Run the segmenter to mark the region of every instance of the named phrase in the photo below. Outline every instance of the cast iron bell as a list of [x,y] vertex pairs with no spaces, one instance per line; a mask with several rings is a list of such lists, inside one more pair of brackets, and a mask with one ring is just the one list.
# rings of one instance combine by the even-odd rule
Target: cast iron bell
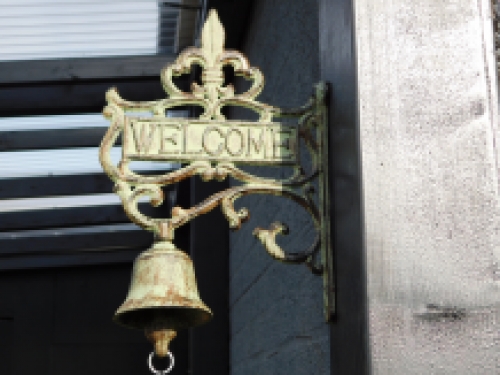
[[156,243],[149,249],[138,256],[134,263],[131,283],[127,298],[115,313],[114,321],[126,327],[144,330],[149,339],[153,341],[155,346],[155,351],[158,356],[166,356],[168,352],[168,346],[178,330],[196,326],[208,322],[212,317],[212,311],[200,300],[192,262],[188,255],[174,246],[171,242],[161,241]]

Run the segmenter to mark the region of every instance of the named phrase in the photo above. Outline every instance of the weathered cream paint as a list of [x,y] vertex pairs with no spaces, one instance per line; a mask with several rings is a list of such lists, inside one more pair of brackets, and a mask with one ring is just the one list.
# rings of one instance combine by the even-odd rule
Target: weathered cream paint
[[[265,194],[288,198],[308,212],[317,230],[313,243],[300,253],[286,254],[276,242],[276,234],[286,234],[287,226],[277,221],[267,229],[256,227],[253,232],[271,256],[286,263],[305,263],[313,273],[323,276],[325,304],[324,313],[327,321],[331,320],[335,308],[333,266],[330,254],[328,169],[327,160],[328,144],[327,109],[325,103],[327,88],[325,83],[316,84],[313,96],[303,107],[285,110],[254,100],[263,88],[264,77],[258,68],[251,67],[245,56],[237,51],[224,49],[225,33],[216,11],[211,9],[202,29],[201,48],[191,47],[183,51],[174,62],[163,69],[161,79],[168,98],[146,102],[134,102],[123,99],[115,88],[106,93],[107,105],[102,112],[111,122],[99,149],[99,158],[104,170],[115,183],[115,191],[120,197],[126,213],[132,221],[145,229],[155,232],[155,243],[172,244],[175,229],[220,206],[232,229],[239,229],[251,214],[247,208],[236,209],[234,203],[239,198],[252,194]],[[221,181],[231,177],[243,183],[218,192],[189,208],[173,207],[170,218],[151,218],[138,209],[139,198],[147,196],[153,206],[161,206],[165,197],[162,187],[198,175],[205,181],[216,179]],[[169,173],[154,176],[137,174],[128,167],[131,160],[184,161],[187,165]],[[237,167],[239,163],[276,166],[288,165],[293,167],[290,176],[281,179],[267,178],[251,174]],[[227,121],[221,110],[227,105],[244,107],[252,110],[260,117],[256,122]],[[193,82],[190,92],[182,91],[171,78],[190,72],[193,64],[202,66],[201,85]],[[198,119],[165,118],[167,109],[195,104],[204,108]],[[236,93],[232,85],[225,85],[224,68],[227,64],[234,68],[234,74],[252,81],[251,87],[243,93]],[[123,132],[123,156],[117,166],[110,159],[110,150]],[[296,125],[271,122],[276,117],[296,118]],[[127,112],[149,112],[152,117],[144,118],[127,116]],[[309,156],[299,153],[299,134]],[[129,297],[121,309],[127,310],[133,302]],[[315,201],[313,184],[317,184],[317,198]],[[157,347],[164,354],[166,345]],[[147,324],[145,329],[156,331]],[[176,327],[160,327],[169,330]],[[165,338],[170,335],[154,335]]]
[[124,157],[133,160],[181,161],[188,162],[209,160],[214,161],[227,161],[250,164],[292,165],[299,164],[298,149],[298,125],[274,123],[230,121],[203,121],[187,119],[152,118],[154,119],[130,119],[125,122],[124,135]]
[[[489,0],[356,0],[357,46],[360,99],[360,128],[364,190],[371,341],[374,374],[491,374],[500,372],[500,209],[498,187],[498,107]],[[442,314],[433,314],[428,305],[435,305]]]

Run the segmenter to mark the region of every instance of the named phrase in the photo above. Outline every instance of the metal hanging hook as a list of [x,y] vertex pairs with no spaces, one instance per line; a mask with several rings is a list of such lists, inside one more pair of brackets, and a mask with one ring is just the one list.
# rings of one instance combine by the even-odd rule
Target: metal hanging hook
[[157,375],[163,375],[167,374],[171,372],[173,368],[175,363],[173,354],[171,352],[167,352],[170,359],[170,366],[165,370],[159,370],[155,369],[152,363],[152,359],[154,355],[154,351],[149,355],[148,360],[148,365],[152,373],[156,374]]

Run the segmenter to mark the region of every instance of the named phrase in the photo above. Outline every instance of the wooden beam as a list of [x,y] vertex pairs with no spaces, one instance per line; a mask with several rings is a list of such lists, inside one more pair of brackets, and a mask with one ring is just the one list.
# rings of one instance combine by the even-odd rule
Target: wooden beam
[[0,152],[5,151],[34,150],[62,148],[79,147],[95,147],[99,145],[107,129],[104,127],[87,127],[89,128],[69,129],[45,130],[19,131],[9,131],[1,132],[0,141]]
[[[55,175],[7,179],[2,179],[0,185],[0,199],[9,199],[54,196],[81,195],[89,194],[112,193],[114,184],[108,176],[103,173],[97,173],[95,174],[84,174],[59,176]],[[141,175],[149,175],[158,174],[158,171],[141,171]],[[175,189],[174,185],[164,188],[164,191]]]
[[68,254],[76,252],[93,251],[122,251],[134,248],[147,247],[153,242],[153,236],[150,232],[143,230],[134,224],[128,223],[124,224],[89,226],[73,228],[58,228],[38,230],[26,230],[7,232],[0,232],[0,258],[30,255],[44,255],[51,256],[55,254]]
[[105,92],[112,87],[117,87],[119,93],[124,99],[140,101],[163,99],[166,95],[161,85],[159,77],[141,79],[139,80],[111,80],[95,82],[90,81],[62,84],[19,86],[5,86],[0,91],[0,116],[22,116],[31,115],[98,112],[106,105]]
[[86,251],[70,253],[65,253],[53,254],[49,256],[46,254],[33,254],[10,257],[4,257],[0,258],[0,271],[30,269],[55,268],[77,266],[102,265],[106,264],[129,263],[133,261],[140,252],[144,250],[142,247],[138,249],[129,249],[122,251],[108,251],[96,252],[92,251],[86,252]]
[[35,210],[30,211],[28,210],[5,212],[0,212],[1,229],[4,231],[23,230],[58,227],[68,227],[84,225],[94,225],[104,223],[126,223],[128,219],[125,214],[122,207],[118,205],[114,206],[108,206],[80,207],[58,208]]
[[161,69],[175,59],[175,55],[155,55],[151,56],[102,57],[98,58],[77,58],[46,60],[8,61],[0,62],[0,86],[19,84],[76,82],[84,80],[102,80],[132,78],[146,78],[159,77]]
[[[126,224],[101,225],[66,228],[53,228],[47,229],[25,230],[26,226],[21,230],[0,232],[0,270],[13,270],[55,267],[61,267],[130,262],[136,257],[139,252],[148,248],[154,239],[152,234],[127,221]],[[25,213],[24,219],[29,216]]]
[[[51,228],[71,227],[115,223],[129,223],[130,219],[126,215],[121,204],[109,205],[77,207],[52,208],[32,210],[20,210],[16,211],[0,212],[1,231],[6,231]],[[152,217],[164,216],[165,212],[169,211],[167,207],[154,208],[148,203],[141,203],[139,206],[140,210],[145,214]]]
[[0,186],[0,199],[9,199],[48,196],[59,196],[79,194],[87,194],[108,193],[112,192],[113,187],[113,183],[106,174],[102,173],[100,174],[77,175],[65,176],[47,176],[26,178],[6,179],[1,181]]

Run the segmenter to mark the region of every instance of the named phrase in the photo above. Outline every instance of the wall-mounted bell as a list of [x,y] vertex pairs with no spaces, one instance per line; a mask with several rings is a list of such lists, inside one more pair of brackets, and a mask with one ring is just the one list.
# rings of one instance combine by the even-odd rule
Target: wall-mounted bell
[[128,295],[125,301],[119,308],[115,314],[114,321],[126,327],[144,330],[149,339],[154,342],[156,355],[161,356],[166,356],[168,352],[168,346],[178,330],[196,326],[208,322],[212,317],[212,311],[200,300],[192,262],[188,255],[174,246],[171,242],[162,241],[156,243],[148,250],[140,254],[134,263],[131,283]]

